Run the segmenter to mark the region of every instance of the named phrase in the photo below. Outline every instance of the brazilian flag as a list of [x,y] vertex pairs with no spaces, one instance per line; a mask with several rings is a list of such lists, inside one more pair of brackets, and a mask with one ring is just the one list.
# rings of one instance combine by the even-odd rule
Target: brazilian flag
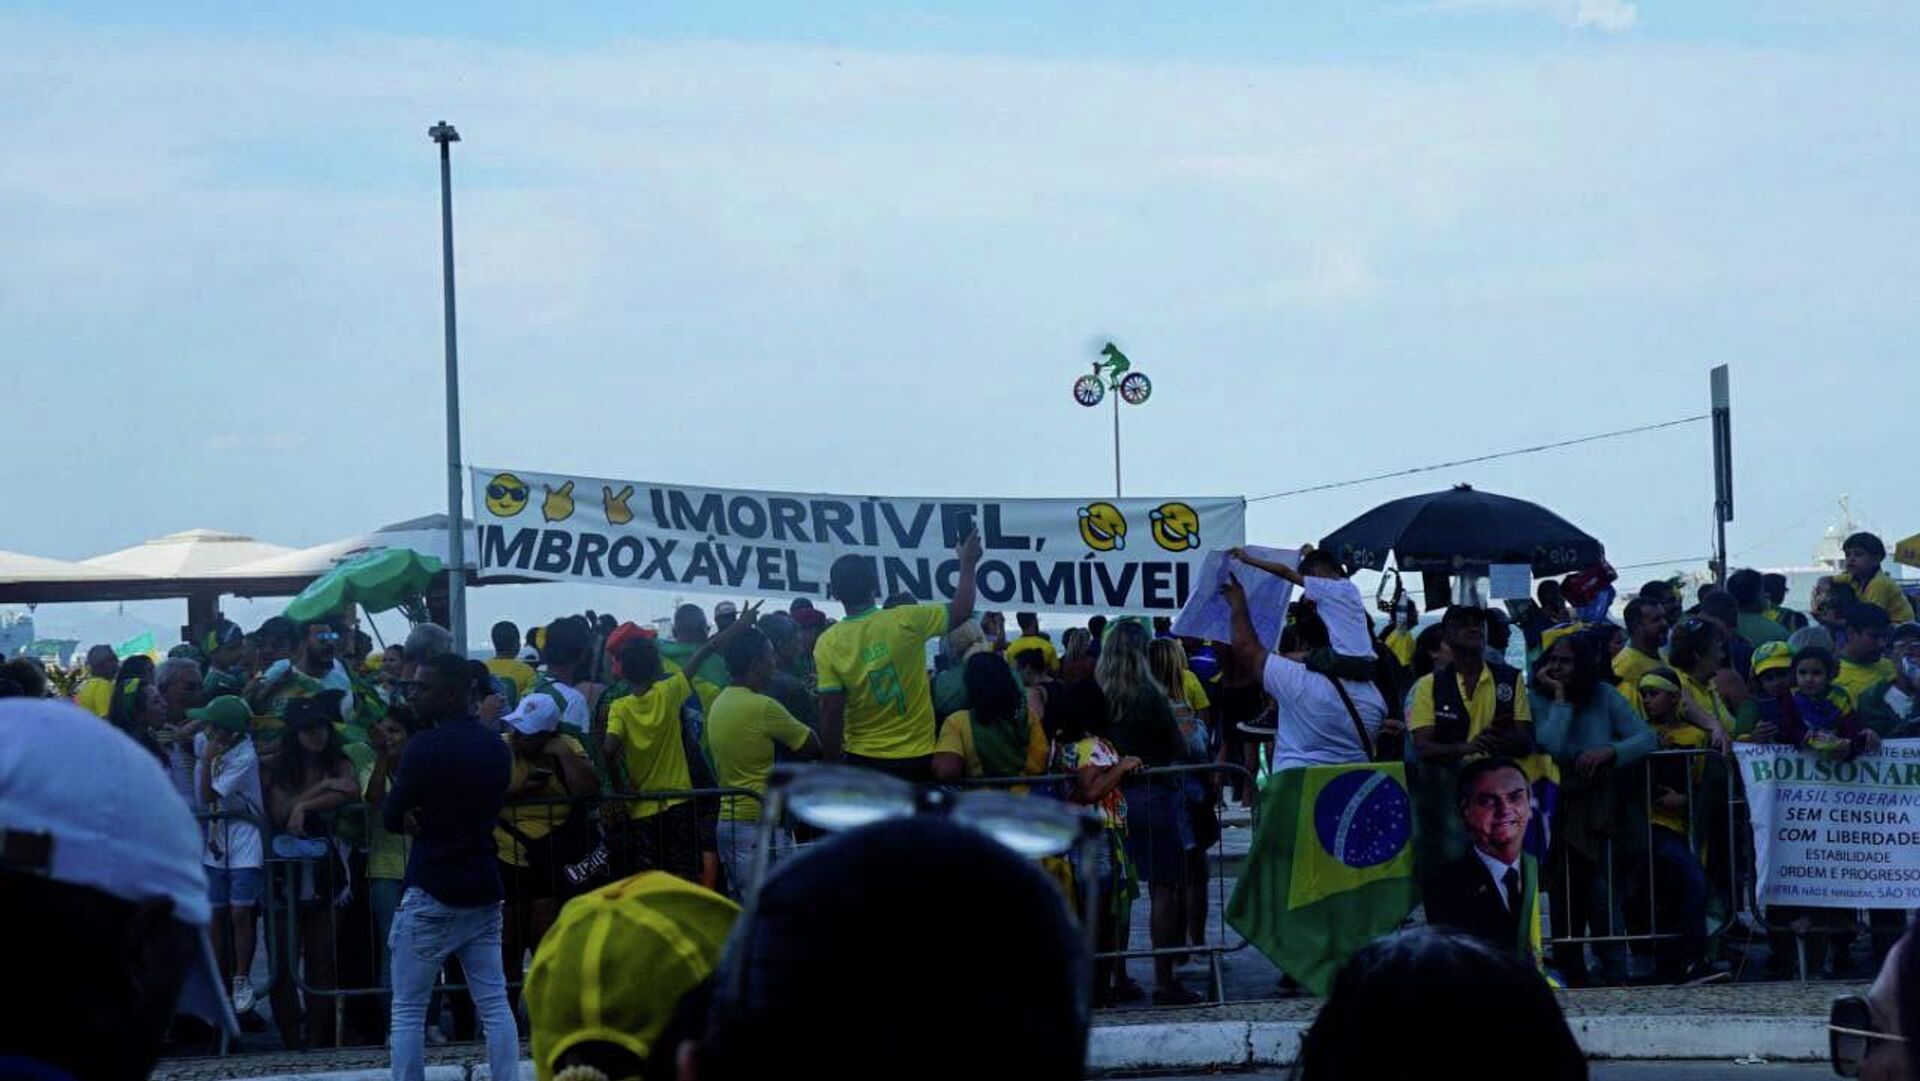
[[1417,901],[1412,847],[1413,813],[1402,764],[1393,763],[1287,769],[1273,776],[1264,793],[1261,818],[1242,874],[1227,908],[1226,921],[1272,961],[1317,995],[1325,995],[1338,969],[1357,948],[1399,927]]

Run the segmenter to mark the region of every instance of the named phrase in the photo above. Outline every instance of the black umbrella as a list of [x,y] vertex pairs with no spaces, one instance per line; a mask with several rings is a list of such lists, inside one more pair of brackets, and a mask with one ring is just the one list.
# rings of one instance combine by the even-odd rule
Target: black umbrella
[[1401,572],[1438,571],[1484,575],[1489,564],[1528,564],[1538,578],[1589,567],[1605,558],[1601,543],[1554,513],[1534,503],[1480,491],[1462,483],[1450,490],[1400,499],[1380,505],[1330,534],[1320,545],[1350,568],[1384,569],[1390,552]]

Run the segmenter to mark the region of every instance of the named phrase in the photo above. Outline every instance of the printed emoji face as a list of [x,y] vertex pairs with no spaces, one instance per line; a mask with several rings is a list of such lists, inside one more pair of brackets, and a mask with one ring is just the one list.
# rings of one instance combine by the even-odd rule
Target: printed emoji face
[[1079,531],[1084,543],[1094,552],[1104,552],[1124,549],[1128,523],[1119,509],[1111,503],[1099,502],[1078,509]]
[[517,515],[525,508],[530,493],[528,485],[512,473],[500,473],[490,480],[485,491],[485,506],[495,516],[509,518]]
[[1198,514],[1188,504],[1177,502],[1168,502],[1150,512],[1153,538],[1160,547],[1171,552],[1183,552],[1200,547],[1200,526]]

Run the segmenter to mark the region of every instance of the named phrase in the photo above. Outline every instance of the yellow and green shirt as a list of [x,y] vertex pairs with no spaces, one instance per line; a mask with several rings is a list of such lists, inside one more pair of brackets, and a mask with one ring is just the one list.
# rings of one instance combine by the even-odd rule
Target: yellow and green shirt
[[[740,686],[729,686],[718,694],[705,720],[705,736],[720,787],[741,788],[763,794],[775,760],[775,744],[794,752],[805,746],[813,733],[775,699]],[[743,797],[733,797],[722,800],[721,819],[755,822],[760,817],[761,801]]]
[[933,604],[869,610],[846,618],[824,631],[814,648],[819,694],[844,694],[844,752],[874,759],[904,759],[930,755],[934,749],[935,723],[925,657],[925,642],[948,631],[949,615],[945,605]]
[[80,686],[74,700],[81,707],[104,719],[110,711],[114,681],[90,676]]
[[[684,673],[675,673],[643,692],[626,695],[614,703],[609,711],[607,734],[620,739],[627,784],[636,792],[686,791],[692,788],[691,773],[686,757],[680,717],[683,704],[695,693]],[[655,816],[687,800],[678,798],[664,801],[636,801],[631,804],[631,818],[638,819]]]
[[[573,809],[566,803],[533,803],[526,805],[506,805],[499,816],[529,840],[538,841],[566,821]],[[495,827],[494,834],[499,861],[518,868],[530,866],[525,844],[504,828]],[[530,800],[564,800],[570,795],[559,773],[555,772],[536,790],[519,794],[515,799]],[[516,789],[525,783],[535,764],[515,754],[512,758],[510,789]],[[586,756],[583,746],[572,736],[561,735],[556,737],[568,750],[585,760]]]
[[1893,662],[1885,657],[1870,665],[1863,664],[1844,658],[1840,658],[1839,669],[1833,682],[1834,686],[1846,691],[1852,703],[1860,701],[1868,690],[1879,683],[1891,681],[1896,674]]
[[1912,605],[1897,583],[1883,572],[1874,574],[1864,587],[1856,585],[1851,574],[1845,572],[1833,576],[1832,580],[1834,585],[1845,585],[1853,588],[1861,601],[1879,606],[1885,610],[1894,624],[1912,621],[1915,617]]

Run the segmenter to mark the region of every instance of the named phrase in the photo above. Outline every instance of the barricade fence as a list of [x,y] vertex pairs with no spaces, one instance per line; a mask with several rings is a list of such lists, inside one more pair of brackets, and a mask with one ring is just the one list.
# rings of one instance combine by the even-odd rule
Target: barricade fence
[[1625,980],[1630,970],[1629,952],[1651,948],[1661,970],[1681,968],[1732,926],[1747,896],[1740,883],[1750,879],[1750,835],[1746,831],[1743,797],[1727,757],[1711,748],[1657,750],[1636,766],[1613,770],[1606,786],[1561,785],[1544,881],[1549,898],[1550,932],[1543,937],[1558,967],[1583,974],[1589,969],[1584,954],[1590,947],[1610,980]]
[[[408,839],[385,830],[377,807],[353,802],[307,818],[302,838],[245,813],[207,812],[196,816],[213,835],[234,822],[261,830],[262,882],[253,947],[266,972],[252,987],[258,999],[271,1002],[282,1040],[289,1047],[385,1043],[390,976],[388,937],[401,900]],[[510,800],[494,835],[505,892],[502,941],[510,988],[518,994],[522,963],[568,898],[643,869],[667,870],[739,898],[760,836],[761,795],[746,788],[710,788]],[[1255,775],[1239,763],[1205,762],[1141,770],[1120,788],[1128,803],[1124,830],[1113,830],[1089,882],[1085,870],[1054,873],[1077,915],[1089,888],[1102,890],[1099,912],[1114,923],[1095,944],[1105,990],[1130,961],[1207,958],[1209,1002],[1228,1001],[1222,962],[1251,944],[1213,915],[1224,911],[1234,875],[1218,816],[1227,783],[1256,787]],[[1599,860],[1605,903],[1577,928],[1564,912],[1581,883],[1576,865],[1549,857],[1550,932],[1542,940],[1553,950],[1660,948],[1688,933],[1672,926],[1662,896],[1676,888],[1658,861],[1655,814],[1667,789],[1683,797],[1684,849],[1697,854],[1716,900],[1707,937],[1723,935],[1743,912],[1766,931],[1791,934],[1792,926],[1760,923],[1754,892],[1751,836],[1736,770],[1715,750],[1656,751],[1632,782],[1646,833],[1609,839]],[[429,1016],[452,1041],[476,1038],[477,1028],[456,961],[442,975]],[[1036,798],[1069,799],[1077,774],[962,779],[946,787],[1022,790]],[[1159,903],[1180,909],[1179,924],[1163,917],[1148,948],[1133,948],[1127,933],[1135,914]],[[228,977],[247,936],[229,904],[213,936]],[[789,821],[775,826],[772,863],[818,839],[820,835]],[[235,845],[208,845],[208,873],[221,872],[233,898]],[[1663,776],[1680,778],[1684,792],[1660,781]]]
[[[1092,888],[1106,896],[1099,906],[1101,915],[1114,921],[1095,942],[1096,988],[1109,989],[1131,982],[1126,963],[1141,959],[1168,964],[1202,954],[1208,963],[1208,1002],[1227,1002],[1223,957],[1247,949],[1250,943],[1212,915],[1225,912],[1232,866],[1225,849],[1226,835],[1220,820],[1221,794],[1231,779],[1253,787],[1254,775],[1238,763],[1202,762],[1151,768],[1132,773],[1120,789],[1127,806],[1124,825],[1108,828],[1108,859],[1098,862],[1100,882],[1092,885],[1072,879],[1062,883],[1071,900],[1085,902],[1080,890]],[[1081,779],[1078,774],[1048,774],[1036,776],[967,778],[948,787],[1024,790],[1038,797],[1066,799]],[[1162,916],[1156,945],[1132,949],[1129,942],[1134,913],[1144,910],[1152,927],[1154,905],[1176,909],[1177,919]],[[1085,903],[1074,904],[1075,913],[1085,910]]]

